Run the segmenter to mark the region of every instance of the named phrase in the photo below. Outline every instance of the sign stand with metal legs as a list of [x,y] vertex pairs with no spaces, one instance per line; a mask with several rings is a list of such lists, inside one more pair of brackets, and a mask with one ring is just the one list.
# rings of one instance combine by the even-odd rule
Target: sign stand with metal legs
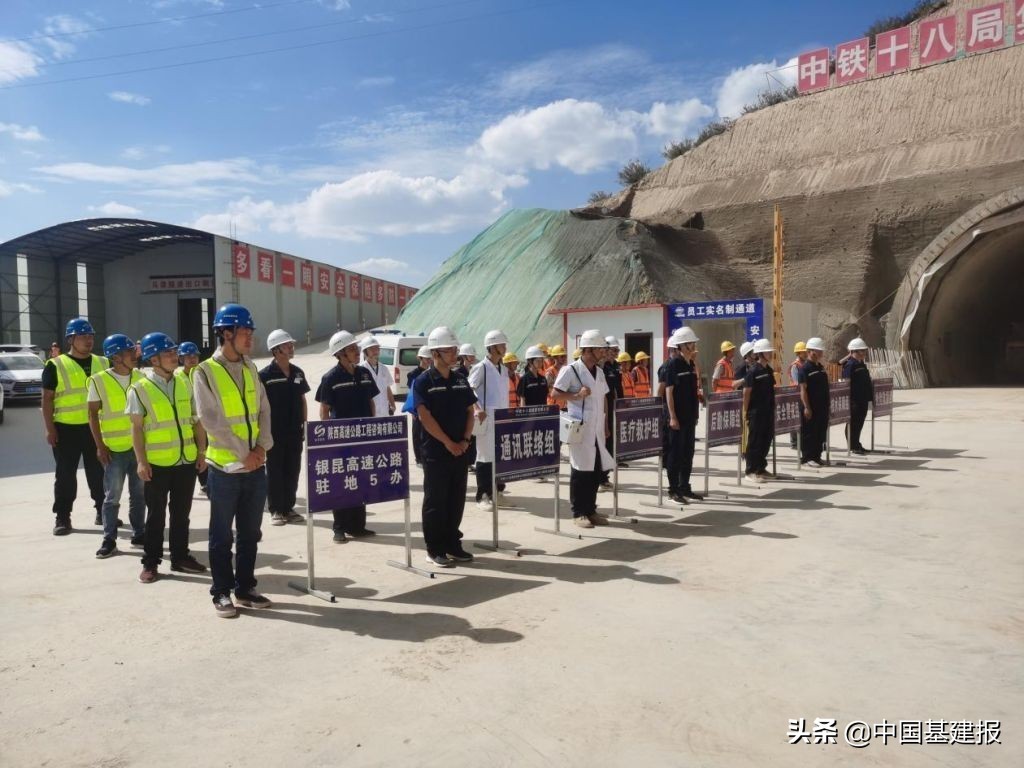
[[553,528],[549,529],[540,527],[535,527],[536,532],[537,531],[579,540],[583,539],[583,535],[574,533],[562,531],[560,524],[560,473],[555,475],[554,486],[555,493],[554,497],[553,516]]
[[877,379],[873,381],[874,393],[874,398],[872,402],[871,425],[871,451],[889,455],[896,451],[890,450],[877,450],[875,446],[875,417],[888,415],[889,443],[881,448],[894,449],[906,449],[908,446],[897,446],[893,444],[893,379]]
[[666,508],[680,506],[675,501],[668,505],[663,503],[664,491],[664,453],[659,450],[658,459],[658,475],[657,498],[657,502],[653,503],[648,501],[640,501],[641,506],[659,508]]
[[401,562],[388,559],[387,564],[390,566],[422,575],[432,579],[435,578],[435,573],[412,565],[412,543],[411,520],[411,502],[409,498],[404,499],[404,539],[405,561]]
[[663,466],[662,429],[667,428],[663,421],[663,403],[659,397],[617,398],[613,403],[612,424],[612,454],[614,463],[613,478],[613,518],[633,524],[637,523],[636,518],[619,518],[619,479],[618,462],[658,457],[658,492],[657,503],[641,502],[644,506],[663,507]]
[[332,603],[336,602],[336,596],[328,591],[317,589],[315,585],[314,552],[314,532],[313,513],[311,509],[307,509],[307,578],[306,583],[291,581],[287,582],[290,588]]

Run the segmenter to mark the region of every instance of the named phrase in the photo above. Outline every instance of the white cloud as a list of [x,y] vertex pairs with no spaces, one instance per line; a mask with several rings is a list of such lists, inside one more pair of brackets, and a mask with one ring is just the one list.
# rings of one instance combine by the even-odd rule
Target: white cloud
[[377,77],[367,77],[362,79],[358,82],[357,86],[361,88],[377,88],[390,86],[395,83],[395,77],[391,76],[379,76]]
[[680,137],[691,133],[698,123],[714,114],[714,110],[695,97],[682,102],[669,103],[657,102],[653,104],[647,116],[647,132],[656,136],[671,136]]
[[722,83],[717,92],[716,109],[721,118],[735,118],[742,114],[743,107],[754,103],[761,92],[792,86],[796,84],[796,65],[797,61],[795,57],[780,65],[774,60],[762,63],[756,63],[732,70]]
[[408,262],[386,257],[379,258],[370,258],[344,265],[345,268],[359,273],[385,277],[394,275],[409,276],[420,272],[412,267]]
[[141,160],[153,154],[168,154],[171,150],[171,146],[162,144],[151,146],[139,145],[127,147],[121,151],[120,156],[125,159],[130,160]]
[[16,42],[0,42],[0,85],[2,85],[38,75],[38,67],[43,63],[41,58],[34,52],[30,46]]
[[126,166],[105,165],[83,162],[74,162],[38,167],[33,170],[56,179],[67,181],[92,182],[130,186],[156,187],[163,189],[186,188],[191,189],[202,183],[216,182],[257,183],[261,180],[252,161],[245,157],[216,161],[201,161],[179,164],[167,164],[146,168],[134,168]]
[[43,141],[44,137],[36,126],[24,126],[12,123],[4,123],[0,122],[0,134],[7,133],[17,140],[34,142],[39,141]]
[[528,111],[523,110],[507,117],[484,131],[478,141],[479,151],[485,159],[501,167],[547,169],[555,164],[578,174],[589,173],[636,151],[635,117],[631,114],[610,112],[598,103],[565,99]]
[[24,192],[34,194],[39,194],[41,190],[28,184],[11,182],[6,182],[0,178],[0,197],[8,197],[18,192]]
[[527,180],[520,176],[503,174],[484,166],[471,166],[449,179],[430,176],[404,176],[394,171],[380,170],[359,174],[339,183],[322,184],[301,201],[285,204],[254,200],[248,196],[230,203],[224,212],[200,216],[193,224],[196,228],[225,233],[232,224],[238,232],[249,234],[265,230],[296,233],[301,236],[349,241],[363,241],[374,235],[394,236],[445,233],[488,224],[506,208],[505,190],[524,185]]
[[61,60],[69,58],[75,51],[75,41],[81,40],[87,36],[90,25],[82,20],[65,14],[46,17],[42,34],[51,35],[42,40],[48,46],[54,59]]
[[139,209],[113,201],[111,201],[99,206],[89,206],[88,210],[95,213],[99,213],[111,217],[121,217],[138,216],[143,212]]
[[114,101],[142,106],[148,105],[151,101],[150,97],[125,91],[116,91],[108,93],[108,97]]
[[496,85],[501,94],[511,99],[521,99],[537,94],[547,94],[553,91],[581,93],[590,84],[604,73],[612,73],[623,70],[631,70],[646,63],[647,55],[641,50],[618,44],[613,44],[589,49],[556,51],[525,64],[510,69],[498,75]]

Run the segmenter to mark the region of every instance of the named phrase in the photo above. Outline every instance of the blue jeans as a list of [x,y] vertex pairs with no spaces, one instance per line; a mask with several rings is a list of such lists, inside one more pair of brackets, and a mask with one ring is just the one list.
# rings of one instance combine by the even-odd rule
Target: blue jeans
[[120,502],[126,478],[129,492],[129,520],[134,537],[142,537],[144,533],[145,515],[144,483],[137,473],[137,462],[133,450],[121,452],[110,451],[110,462],[104,469],[103,481],[104,497],[102,508],[103,534],[105,539],[116,540]]
[[[209,556],[212,575],[212,585],[210,592],[212,596],[247,593],[257,585],[254,573],[258,542],[267,494],[267,475],[264,467],[251,472],[227,473],[210,466],[207,484],[210,506],[209,543]],[[233,522],[238,534],[237,555],[232,563]]]

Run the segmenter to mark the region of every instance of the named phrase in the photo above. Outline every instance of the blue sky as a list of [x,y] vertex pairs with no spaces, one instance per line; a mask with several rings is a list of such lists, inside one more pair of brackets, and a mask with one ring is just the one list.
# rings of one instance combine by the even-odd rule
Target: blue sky
[[[731,115],[768,85],[764,72],[783,66],[800,51],[857,37],[875,18],[903,11],[908,2],[798,3],[538,0],[266,0],[257,11],[252,0],[4,0],[0,6],[0,241],[63,221],[93,216],[132,216],[195,226],[292,253],[418,285],[426,281],[446,257],[510,207],[568,208],[582,204],[593,190],[616,190],[616,170],[634,156],[658,166],[664,143],[692,135],[708,120]],[[160,68],[201,59],[218,61]],[[784,82],[793,69],[774,73]]]

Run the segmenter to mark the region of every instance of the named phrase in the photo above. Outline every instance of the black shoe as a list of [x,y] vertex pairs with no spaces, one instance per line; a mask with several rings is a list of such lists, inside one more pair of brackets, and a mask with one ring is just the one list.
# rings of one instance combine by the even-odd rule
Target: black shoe
[[474,556],[463,549],[459,548],[446,554],[448,558],[456,562],[463,562],[461,563],[471,562],[474,560]]
[[257,609],[263,609],[272,607],[272,602],[261,594],[251,590],[243,593],[235,592],[235,599],[239,605],[250,608]]
[[233,618],[237,616],[237,610],[228,595],[219,595],[213,598],[213,602],[217,616],[225,618]]
[[451,568],[454,564],[449,558],[444,555],[433,555],[427,554],[426,559],[428,563],[438,567],[447,568]]
[[130,542],[131,546],[139,548],[144,547],[144,536],[132,536]]
[[70,520],[58,519],[53,530],[53,536],[64,536],[70,534],[72,531]]
[[690,490],[682,492],[683,497],[695,500],[700,501],[704,500],[704,496],[695,492]]
[[197,561],[193,556],[190,555],[179,560],[171,561],[170,570],[186,573],[199,574],[207,572],[207,567]]
[[629,466],[628,462],[623,461],[619,461],[616,465],[620,468],[628,468]]
[[117,551],[116,542],[110,539],[104,539],[100,547],[97,551],[95,555],[97,559],[104,559],[112,556]]
[[348,536],[355,538],[371,537],[376,535],[376,532],[367,528],[357,531],[352,532],[348,532]]
[[676,492],[669,492],[669,499],[674,502],[683,505],[687,505],[688,503],[682,495]]
[[340,531],[335,531],[333,537],[333,541],[336,543],[346,543],[348,540],[344,532]]

